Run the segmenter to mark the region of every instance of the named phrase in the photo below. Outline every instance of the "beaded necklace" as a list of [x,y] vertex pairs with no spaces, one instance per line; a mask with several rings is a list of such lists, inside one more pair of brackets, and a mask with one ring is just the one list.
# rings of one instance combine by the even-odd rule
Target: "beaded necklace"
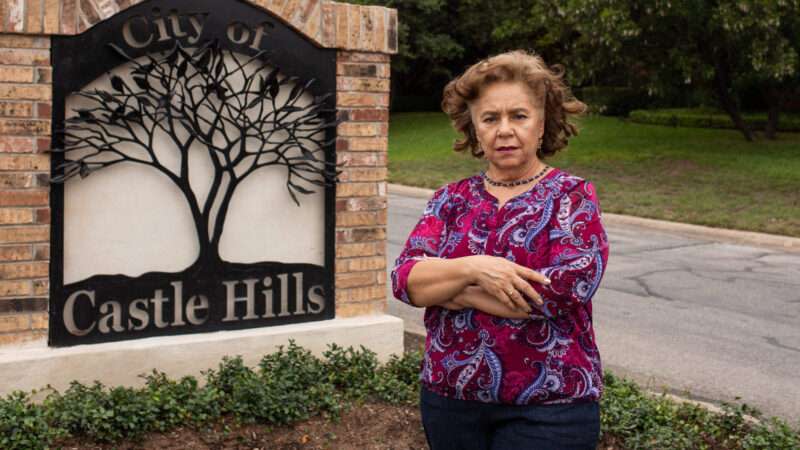
[[488,183],[493,186],[500,187],[514,187],[530,183],[537,180],[542,177],[549,167],[548,165],[545,165],[543,169],[537,174],[529,178],[519,180],[504,182],[498,181],[491,179],[485,171],[481,174],[484,180]]

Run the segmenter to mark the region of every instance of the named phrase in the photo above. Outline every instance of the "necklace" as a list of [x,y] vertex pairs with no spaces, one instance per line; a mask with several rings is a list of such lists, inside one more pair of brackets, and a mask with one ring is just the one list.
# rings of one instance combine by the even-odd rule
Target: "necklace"
[[482,176],[484,180],[488,183],[493,186],[500,187],[514,187],[527,184],[537,180],[542,177],[549,167],[548,165],[545,165],[543,169],[537,174],[529,178],[525,179],[518,180],[505,182],[497,181],[490,178],[486,172],[482,172]]

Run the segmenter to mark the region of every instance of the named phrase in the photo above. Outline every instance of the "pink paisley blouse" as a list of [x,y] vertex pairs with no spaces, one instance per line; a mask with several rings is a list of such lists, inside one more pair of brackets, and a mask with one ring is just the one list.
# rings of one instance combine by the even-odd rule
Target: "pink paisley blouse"
[[498,200],[485,190],[481,176],[477,175],[448,185],[436,191],[406,243],[391,274],[394,296],[408,304],[407,280],[413,265],[427,257],[455,258],[480,254],[503,257],[540,272],[551,279],[551,286],[533,285],[543,298],[545,306],[538,308],[528,299],[534,310],[527,319],[505,319],[470,308],[455,311],[436,306],[426,308],[424,318],[427,333],[425,351],[420,378],[424,387],[446,397],[502,404],[550,404],[599,400],[602,390],[601,362],[592,325],[592,297],[600,284],[608,257],[608,240],[602,225],[596,193],[592,183],[554,168],[531,189],[511,199],[498,210]]

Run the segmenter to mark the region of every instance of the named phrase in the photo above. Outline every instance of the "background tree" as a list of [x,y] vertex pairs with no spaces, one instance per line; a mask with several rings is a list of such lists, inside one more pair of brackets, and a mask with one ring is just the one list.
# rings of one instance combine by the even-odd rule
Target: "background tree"
[[706,89],[748,140],[753,140],[753,133],[742,117],[742,90],[752,85],[763,93],[769,111],[768,136],[774,136],[779,113],[787,96],[798,84],[798,69],[800,0],[699,1],[695,0],[579,0],[560,2],[551,0],[539,2],[510,1],[498,9],[492,24],[495,50],[532,47],[550,62],[561,62],[569,68],[568,75],[573,86],[600,84],[626,85],[643,90],[655,97],[666,97],[690,88]]
[[[454,31],[457,2],[450,0],[354,0],[352,3],[380,5],[397,9],[399,14],[398,53],[392,60],[392,98],[409,97],[425,98],[421,107],[432,108],[438,106],[438,98],[445,83],[452,78],[460,60],[465,54],[464,42],[459,41]],[[419,102],[408,107],[414,110]]]
[[[195,264],[210,270],[220,265],[219,246],[230,201],[241,182],[260,169],[271,166],[286,168],[288,191],[297,204],[297,194],[311,194],[308,185],[325,186],[336,178],[335,164],[326,162],[325,151],[332,143],[325,141],[325,129],[334,126],[333,111],[324,107],[328,95],[315,98],[304,106],[299,102],[314,80],[301,84],[296,78],[280,76],[278,68],[271,69],[261,53],[250,57],[222,49],[213,42],[196,49],[185,49],[178,44],[162,57],[149,55],[138,61],[114,47],[129,63],[123,76],[108,75],[112,90],[83,91],[75,94],[87,100],[89,107],[78,109],[76,116],[67,119],[62,135],[64,146],[52,151],[64,154],[64,162],[56,168],[61,173],[53,178],[53,182],[63,182],[76,176],[85,177],[96,171],[122,163],[139,164],[156,170],[171,180],[184,196],[192,214],[201,251]],[[213,178],[205,202],[200,202],[190,183],[190,154],[197,151],[206,152],[213,167]],[[161,138],[167,140],[179,159],[179,170],[173,170],[160,160],[154,145]]]
[[753,140],[753,132],[743,118],[744,91],[761,98],[753,105],[768,110],[767,137],[774,137],[779,117],[787,98],[797,94],[800,70],[800,0],[635,0],[574,0],[567,2],[552,0],[532,2],[520,0],[360,0],[361,3],[379,4],[399,9],[400,51],[393,61],[393,80],[396,96],[423,95],[436,99],[419,107],[435,108],[445,82],[479,59],[506,50],[520,48],[534,50],[551,63],[560,63],[567,67],[567,76],[572,87],[597,86],[626,86],[636,96],[630,100],[639,107],[651,104],[685,106],[693,101],[689,94],[699,93],[725,111],[746,139]]

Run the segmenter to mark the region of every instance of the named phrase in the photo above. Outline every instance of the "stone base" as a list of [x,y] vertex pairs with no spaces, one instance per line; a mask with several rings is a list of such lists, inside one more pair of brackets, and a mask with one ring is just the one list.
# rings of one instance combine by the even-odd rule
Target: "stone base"
[[332,343],[345,347],[362,345],[377,353],[379,359],[383,362],[392,354],[400,355],[403,351],[403,323],[401,319],[386,315],[378,315],[262,328],[153,338],[62,348],[49,348],[44,341],[0,347],[0,395],[16,390],[28,391],[49,385],[63,391],[73,379],[88,384],[97,379],[108,386],[142,386],[143,380],[137,375],[150,372],[155,368],[175,378],[187,375],[199,376],[201,370],[215,368],[224,356],[241,355],[247,364],[253,366],[266,354],[274,352],[279,345],[287,345],[290,339],[319,356]]

